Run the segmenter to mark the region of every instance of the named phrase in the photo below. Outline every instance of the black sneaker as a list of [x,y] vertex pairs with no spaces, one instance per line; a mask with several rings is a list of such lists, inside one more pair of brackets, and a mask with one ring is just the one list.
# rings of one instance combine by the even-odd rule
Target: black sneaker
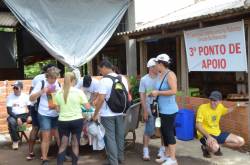
[[222,154],[220,147],[217,152],[214,153],[214,155],[219,156],[223,156],[223,152]]
[[203,156],[206,158],[211,158],[211,155],[207,149],[206,146],[202,145],[201,147],[202,153],[203,151]]

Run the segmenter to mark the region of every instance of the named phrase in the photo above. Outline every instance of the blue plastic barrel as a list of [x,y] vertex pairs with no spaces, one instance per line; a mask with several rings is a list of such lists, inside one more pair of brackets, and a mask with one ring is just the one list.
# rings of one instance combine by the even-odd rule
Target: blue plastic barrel
[[194,111],[192,110],[184,109],[180,109],[178,113],[177,114],[175,122],[176,131],[176,135],[177,139],[185,141],[192,140],[194,137]]

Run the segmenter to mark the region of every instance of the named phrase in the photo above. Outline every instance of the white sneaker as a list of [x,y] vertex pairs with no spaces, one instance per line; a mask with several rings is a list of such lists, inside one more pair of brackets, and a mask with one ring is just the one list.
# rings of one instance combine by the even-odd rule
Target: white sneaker
[[148,148],[144,148],[143,151],[143,160],[146,161],[150,161],[149,151]]
[[174,160],[170,158],[168,159],[163,163],[161,164],[164,165],[177,165],[177,160]]
[[12,147],[13,150],[17,150],[18,148],[18,142],[13,142]]
[[164,155],[163,156],[155,160],[157,163],[163,163],[169,159],[170,158]]
[[160,158],[165,156],[165,147],[160,147],[158,151],[157,158]]

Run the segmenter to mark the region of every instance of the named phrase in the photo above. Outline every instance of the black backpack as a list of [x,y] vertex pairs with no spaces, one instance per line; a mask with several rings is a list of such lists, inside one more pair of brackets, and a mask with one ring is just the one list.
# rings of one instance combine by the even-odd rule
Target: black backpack
[[109,75],[104,76],[104,78],[110,78],[113,82],[113,83],[110,96],[108,100],[104,99],[111,110],[112,112],[117,113],[126,113],[126,110],[129,108],[130,104],[130,103],[128,99],[128,93],[122,81],[122,80],[121,76],[114,77]]
[[[40,100],[40,98],[41,96],[37,98],[37,101],[34,105],[36,111],[38,111]],[[44,80],[41,80],[41,85],[42,83],[41,90],[44,88],[45,82]]]

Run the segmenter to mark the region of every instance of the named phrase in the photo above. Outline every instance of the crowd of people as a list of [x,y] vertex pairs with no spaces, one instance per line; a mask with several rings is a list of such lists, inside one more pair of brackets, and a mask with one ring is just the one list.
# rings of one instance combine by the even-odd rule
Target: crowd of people
[[[78,164],[80,138],[83,130],[83,120],[82,109],[90,110],[92,106],[95,108],[91,121],[102,125],[105,130],[104,141],[107,160],[104,164],[118,165],[125,163],[124,152],[124,114],[129,106],[130,101],[128,82],[124,76],[116,73],[112,63],[105,59],[99,63],[99,72],[103,77],[99,80],[86,75],[81,79],[73,72],[69,72],[65,73],[63,87],[58,80],[61,71],[55,66],[50,64],[43,67],[41,74],[36,76],[33,80],[29,95],[22,92],[23,86],[22,81],[16,81],[13,85],[13,93],[8,96],[7,101],[8,123],[9,131],[12,141],[12,148],[16,150],[20,139],[17,129],[25,123],[32,123],[32,128],[29,139],[29,150],[26,159],[30,161],[35,157],[34,146],[38,137],[41,141],[41,159],[43,165],[49,164],[48,153],[52,135],[58,145],[57,164],[62,165],[66,157],[70,157],[73,165]],[[177,79],[175,73],[169,69],[170,61],[168,54],[161,54],[154,58],[150,59],[147,64],[148,73],[141,78],[139,90],[141,103],[145,125],[143,140],[143,154],[142,159],[145,161],[150,161],[150,156],[149,145],[151,137],[155,134],[156,129],[160,129],[161,135],[161,145],[158,152],[156,162],[165,165],[177,165],[176,152],[175,125],[175,118],[179,109],[175,97],[177,90]],[[211,152],[218,156],[223,155],[219,144],[223,144],[233,147],[241,147],[244,143],[244,139],[236,135],[225,132],[221,132],[219,125],[221,117],[235,109],[235,107],[226,108],[221,102],[222,96],[219,91],[213,91],[209,97],[210,102],[202,105],[198,108],[196,121],[197,135],[201,142],[201,148],[204,157],[211,157]],[[71,152],[67,149],[70,144]]]
[[[175,125],[175,119],[179,109],[175,99],[175,96],[177,92],[177,79],[175,73],[169,69],[170,59],[167,54],[159,54],[156,58],[152,58],[147,62],[148,73],[141,78],[139,89],[145,125],[143,140],[143,155],[142,159],[149,162],[150,158],[149,146],[150,138],[155,134],[157,127],[160,127],[161,137],[161,146],[159,146],[156,162],[166,165],[174,165],[178,164],[175,156],[176,152]],[[220,145],[225,145],[231,147],[240,147],[244,145],[244,140],[242,137],[226,132],[222,132],[219,125],[221,117],[226,114],[231,112],[241,104],[239,104],[234,107],[225,107],[222,103],[222,94],[218,91],[212,91],[209,97],[210,102],[199,106],[196,117],[196,125],[198,138],[201,143],[201,149],[205,158],[210,158],[212,153],[217,156],[222,156]],[[154,109],[154,102],[157,101],[158,110],[158,114],[155,115]],[[158,122],[157,118],[160,118],[160,125]]]

